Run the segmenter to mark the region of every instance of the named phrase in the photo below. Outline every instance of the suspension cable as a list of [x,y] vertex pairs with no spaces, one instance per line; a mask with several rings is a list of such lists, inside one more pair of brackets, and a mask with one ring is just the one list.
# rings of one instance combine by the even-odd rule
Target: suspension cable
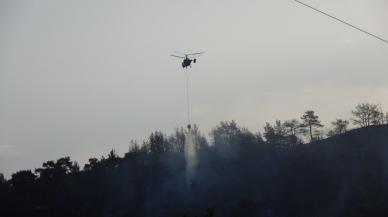
[[186,90],[187,106],[187,115],[188,127],[191,126],[191,113],[190,102],[189,85],[189,76],[187,68],[185,71],[186,71]]

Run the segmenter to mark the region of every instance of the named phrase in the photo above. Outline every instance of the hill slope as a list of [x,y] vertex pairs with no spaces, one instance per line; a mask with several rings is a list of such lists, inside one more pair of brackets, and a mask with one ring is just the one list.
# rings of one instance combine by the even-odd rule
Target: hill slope
[[152,134],[146,144],[141,148],[136,146],[122,158],[111,152],[108,157],[101,159],[92,158],[82,171],[69,157],[47,162],[35,171],[21,171],[13,175],[11,181],[0,181],[0,216],[8,217],[15,216],[172,216],[187,214],[201,216],[207,208],[211,208],[216,216],[384,216],[388,215],[388,209],[383,205],[388,198],[388,171],[387,167],[388,147],[388,125],[355,130],[323,140],[308,144],[293,146],[288,146],[266,143],[260,137],[240,128],[222,130],[218,140],[209,146],[201,135],[196,135],[197,139],[199,163],[192,181],[188,186],[185,177],[185,165],[183,149],[184,135],[178,134],[168,139],[159,133]]

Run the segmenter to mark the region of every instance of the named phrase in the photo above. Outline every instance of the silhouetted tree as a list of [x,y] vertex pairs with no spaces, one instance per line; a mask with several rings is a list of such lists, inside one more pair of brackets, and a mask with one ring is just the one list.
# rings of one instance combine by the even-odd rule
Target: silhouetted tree
[[97,168],[97,167],[99,164],[99,160],[96,158],[91,158],[87,161],[89,162],[84,165],[84,170],[91,170],[95,168]]
[[176,128],[174,134],[170,135],[170,136],[168,139],[168,141],[171,145],[173,150],[179,152],[184,152],[185,138],[185,131],[183,127],[179,128]]
[[31,194],[35,193],[34,191],[37,178],[37,176],[29,170],[23,170],[12,174],[12,176],[10,182],[12,190],[19,195],[24,196],[28,195],[29,197],[34,195]]
[[235,121],[226,122],[228,121],[222,121],[217,127],[212,130],[210,134],[212,138],[212,143],[211,147],[221,156],[230,159],[237,159],[248,152],[256,146],[262,141],[260,134],[256,134],[251,133],[248,129],[244,128],[240,128]]
[[286,136],[287,134],[287,130],[284,125],[285,124],[282,124],[280,120],[276,120],[275,123],[274,127],[275,131],[275,133],[282,136]]
[[291,119],[293,120],[288,120],[283,123],[283,125],[286,129],[289,135],[297,136],[298,131],[299,133],[300,125],[301,125],[299,121],[296,119]]
[[329,131],[328,135],[330,136],[342,134],[346,132],[347,130],[348,124],[349,126],[349,121],[341,119],[336,119],[336,121],[332,122],[331,123],[333,127],[333,129]]
[[109,168],[113,168],[118,167],[120,159],[118,155],[116,153],[114,149],[112,149],[109,153],[106,159],[104,159],[103,164],[105,167]]
[[55,162],[53,161],[48,161],[44,163],[43,162],[42,168],[35,169],[35,172],[39,174],[39,178],[42,179],[47,179],[47,180],[51,179],[55,179],[63,177],[68,174],[73,173],[75,173],[79,171],[79,166],[77,162],[72,162],[69,157],[64,157],[59,159]]
[[287,140],[289,144],[294,145],[302,143],[303,142],[299,139],[298,135],[300,132],[301,126],[300,122],[296,119],[292,119],[284,122],[283,125],[286,130],[287,134]]
[[17,186],[28,185],[32,185],[36,180],[37,176],[29,170],[21,170],[23,171],[19,171],[13,174],[12,175],[11,181],[10,181],[12,186],[14,187]]
[[366,103],[361,103],[356,106],[355,110],[351,111],[354,117],[352,120],[354,122],[352,123],[361,127],[368,127],[372,125],[376,125],[383,124],[384,122],[384,115],[382,111],[380,106],[378,104]]
[[386,112],[385,115],[385,124],[388,124],[388,112]]
[[158,131],[152,133],[149,137],[148,145],[151,153],[156,154],[164,153],[165,152],[172,151],[172,148],[168,142],[165,138],[162,132]]
[[386,118],[385,120],[385,115],[384,113],[381,105],[378,105],[377,111],[376,112],[374,116],[375,116],[375,118],[372,122],[373,125],[380,125],[385,124]]
[[220,122],[219,126],[218,126],[212,130],[210,134],[212,135],[213,143],[213,145],[218,146],[222,146],[229,145],[235,141],[240,133],[241,133],[241,129],[238,127],[236,122],[232,120],[232,121],[229,122],[225,121]]
[[241,129],[237,124],[236,122],[232,120],[233,121],[227,122],[229,121],[223,121],[210,132],[210,134],[214,148],[220,155],[221,156],[227,158],[233,158],[237,156],[238,156],[238,150],[236,150],[240,147],[239,140],[239,135],[241,135]]
[[131,158],[135,158],[143,154],[147,154],[147,152],[146,148],[139,145],[136,140],[131,140],[130,143],[129,150],[126,154],[125,152],[124,158],[128,159]]
[[286,127],[282,124],[280,120],[276,120],[275,125],[273,126],[267,122],[264,128],[264,137],[268,143],[275,144],[279,144],[283,145],[287,143],[287,131]]
[[265,140],[269,143],[275,143],[277,142],[277,138],[274,127],[269,123],[267,122],[265,126],[264,127],[264,135],[263,133]]
[[0,184],[4,184],[6,181],[6,179],[5,179],[3,174],[1,172],[0,174]]
[[305,113],[301,118],[302,122],[301,127],[303,130],[303,132],[308,133],[311,141],[315,140],[314,139],[314,135],[316,135],[320,132],[316,130],[318,129],[316,128],[321,128],[325,125],[322,125],[317,115],[315,115],[314,111],[310,110],[309,110],[305,112]]
[[0,205],[2,201],[6,199],[7,198],[5,198],[1,196],[3,194],[4,197],[7,192],[6,191],[8,190],[8,186],[7,181],[2,173],[0,173]]

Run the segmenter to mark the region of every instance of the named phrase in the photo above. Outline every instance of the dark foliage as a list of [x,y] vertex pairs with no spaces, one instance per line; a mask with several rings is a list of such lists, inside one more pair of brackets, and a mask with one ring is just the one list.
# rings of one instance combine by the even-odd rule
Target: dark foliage
[[321,216],[388,216],[388,208],[385,204],[388,199],[388,173],[386,168],[388,152],[388,126],[376,126],[350,131],[308,144],[300,144],[295,137],[297,122],[283,126],[280,122],[266,126],[265,141],[260,136],[240,127],[234,122],[223,122],[211,132],[213,142],[209,145],[204,137],[195,129],[199,162],[192,185],[187,187],[185,176],[184,141],[184,129],[178,129],[172,136],[166,136],[160,132],[152,133],[142,146],[133,141],[132,148],[121,158],[112,150],[107,157],[93,158],[82,169],[68,157],[46,162],[35,171],[27,170],[16,172],[8,181],[0,174],[0,217],[28,216],[51,217],[55,216],[78,217],[96,216],[107,217],[145,216],[153,217],[158,216],[172,217],[177,216],[296,216],[302,217]]

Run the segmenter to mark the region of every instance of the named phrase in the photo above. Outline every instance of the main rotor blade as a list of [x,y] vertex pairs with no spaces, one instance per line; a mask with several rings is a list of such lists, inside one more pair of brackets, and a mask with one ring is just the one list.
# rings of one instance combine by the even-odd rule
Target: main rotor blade
[[170,55],[177,58],[181,58],[184,59],[186,57],[183,57],[175,55]]
[[187,55],[185,53],[178,51],[175,50],[174,52],[182,55]]
[[186,54],[191,56],[196,55],[200,55],[204,53],[205,52],[200,52],[198,53]]

